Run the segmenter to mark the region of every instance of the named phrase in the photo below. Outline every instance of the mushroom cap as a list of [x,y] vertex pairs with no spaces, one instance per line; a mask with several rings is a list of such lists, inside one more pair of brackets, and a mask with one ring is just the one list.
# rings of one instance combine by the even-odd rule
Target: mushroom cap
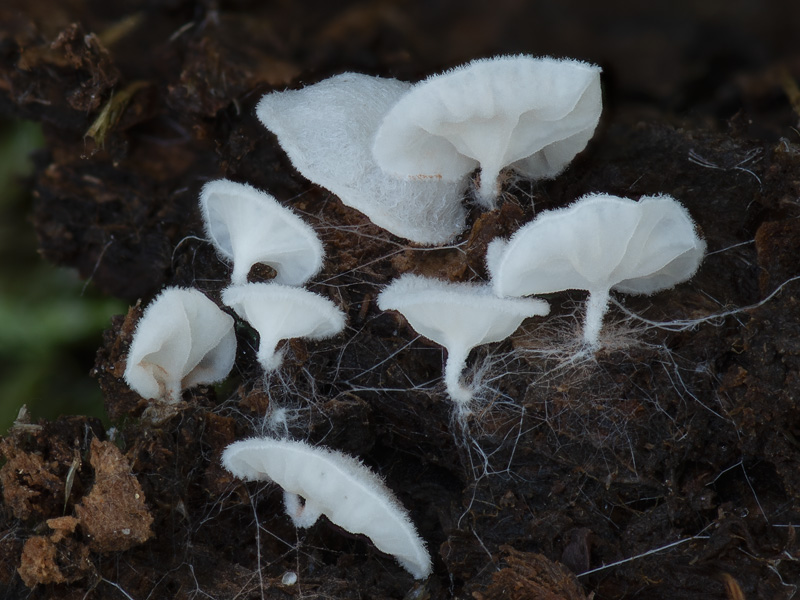
[[705,243],[698,235],[688,212],[678,201],[667,195],[644,197],[638,202],[605,194],[591,194],[583,197],[568,207],[542,212],[532,221],[518,230],[508,241],[500,239],[492,241],[487,250],[487,263],[496,294],[508,296],[549,293],[569,289],[580,289],[598,292],[614,289],[626,293],[648,294],[671,287],[690,278],[697,270],[705,251]]
[[200,195],[200,205],[207,235],[220,255],[233,263],[232,283],[238,285],[246,283],[250,268],[257,263],[267,263],[276,270],[275,282],[290,285],[302,285],[320,270],[324,256],[324,250],[313,228],[288,208],[281,205],[274,197],[249,185],[222,179],[206,183]]
[[500,56],[474,61],[418,83],[387,113],[376,134],[373,152],[378,165],[389,173],[406,177],[440,177],[446,180],[457,180],[480,165],[483,175],[495,177],[501,168],[510,165],[532,178],[555,177],[583,149],[595,130],[602,108],[599,67],[578,61],[526,56]]
[[536,316],[545,316],[549,311],[549,305],[543,300],[528,298],[499,298],[493,294],[491,286],[484,284],[447,282],[442,280],[405,273],[385,288],[378,296],[378,305],[381,310],[397,310],[403,315],[415,331],[427,338],[443,346],[450,352],[467,352],[476,346],[503,340],[516,330],[525,318]]
[[275,353],[275,347],[281,339],[304,338],[316,340],[328,338],[341,332],[345,325],[345,315],[332,301],[306,289],[266,282],[227,287],[222,294],[223,303],[231,308],[258,331],[260,338],[258,357],[265,370],[272,371],[280,366],[281,356]]
[[145,398],[164,398],[171,402],[177,401],[180,390],[201,384],[210,384],[224,379],[230,371],[235,361],[236,340],[233,328],[234,320],[197,289],[167,288],[147,307],[138,323],[128,353],[124,379],[131,388]]
[[319,447],[313,447],[303,442],[265,438],[253,438],[230,444],[222,454],[222,463],[234,476],[249,480],[272,480],[290,494],[296,494],[305,499],[306,507],[325,515],[330,521],[351,533],[367,535],[379,550],[395,556],[399,563],[417,579],[425,578],[431,573],[431,559],[407,512],[378,476],[356,459],[336,451]]
[[386,113],[410,87],[409,83],[352,73],[344,73],[299,90],[269,93],[262,98],[256,110],[259,119],[265,127],[277,135],[279,143],[288,155],[293,165],[303,176],[337,195],[344,204],[365,214],[372,222],[396,235],[421,244],[444,244],[464,229],[466,213],[461,201],[467,183],[466,179],[455,185],[434,179],[407,181],[388,176],[376,165],[372,155],[372,143],[378,126]]

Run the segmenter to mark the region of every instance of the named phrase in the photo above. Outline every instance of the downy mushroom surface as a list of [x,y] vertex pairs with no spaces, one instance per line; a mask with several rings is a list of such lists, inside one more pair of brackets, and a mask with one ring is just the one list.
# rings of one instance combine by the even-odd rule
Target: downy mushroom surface
[[444,376],[447,392],[462,412],[468,412],[468,405],[474,394],[473,390],[460,383],[460,376],[470,351],[476,346],[501,341],[513,333],[527,317],[548,315],[549,305],[545,301],[537,299],[499,298],[493,294],[491,286],[471,283],[454,283],[406,273],[384,288],[378,297],[378,305],[381,310],[396,310],[404,316],[413,329],[423,336],[445,347],[447,352]]
[[611,289],[634,294],[649,294],[672,287],[693,277],[705,253],[705,243],[699,236],[687,210],[675,199],[666,195],[643,197],[639,201],[603,194],[590,194],[565,208],[542,212],[532,221],[518,230],[508,241],[496,238],[487,248],[487,264],[496,294],[503,296],[520,296],[550,293],[570,289],[589,290],[583,332],[584,342],[591,348],[599,347],[599,336]]
[[487,209],[494,209],[500,170],[508,166],[528,177],[538,179],[556,177],[585,147],[597,126],[602,108],[599,67],[578,61],[526,56],[502,56],[476,60],[418,83],[394,105],[384,118],[376,135],[373,150],[377,164],[388,173],[405,178],[440,178],[446,181],[458,181],[479,166],[481,171],[477,199]]
[[372,143],[378,127],[385,114],[410,89],[410,84],[396,80],[351,73],[345,73],[296,91],[273,92],[264,96],[257,106],[257,116],[264,126],[275,134],[294,166],[303,176],[337,195],[344,204],[365,214],[372,222],[394,234],[420,244],[445,244],[464,229],[466,213],[461,201],[467,182],[465,177],[446,182],[431,178],[405,181],[385,174],[377,165],[372,155]]
[[323,514],[333,523],[351,533],[366,535],[380,551],[394,556],[400,564],[417,579],[427,578],[431,571],[431,559],[406,510],[378,476],[357,460],[339,452],[301,442],[268,438],[253,438],[232,443],[223,452],[222,463],[234,476],[247,480],[262,480],[273,481],[283,488],[286,511],[297,528],[309,528]]
[[226,288],[222,295],[223,303],[232,308],[243,319],[256,329],[260,338],[258,354],[258,361],[266,372],[274,371],[281,366],[283,355],[275,350],[281,339],[302,338],[317,340],[328,338],[340,333],[345,327],[345,315],[334,303],[318,294],[304,289],[270,282],[271,283],[253,283]]
[[147,307],[137,325],[127,357],[124,378],[129,387],[145,398],[163,400],[170,404],[179,403],[182,390],[198,385],[218,382],[227,376],[235,362],[236,340],[233,327],[234,320],[197,289],[167,288]]
[[275,283],[298,286],[302,285],[319,271],[323,263],[324,251],[314,229],[288,208],[284,207],[272,196],[249,185],[222,179],[206,183],[200,195],[200,206],[206,233],[220,255],[233,263],[232,284],[237,285],[245,284],[251,267],[257,263],[264,263],[276,269]]

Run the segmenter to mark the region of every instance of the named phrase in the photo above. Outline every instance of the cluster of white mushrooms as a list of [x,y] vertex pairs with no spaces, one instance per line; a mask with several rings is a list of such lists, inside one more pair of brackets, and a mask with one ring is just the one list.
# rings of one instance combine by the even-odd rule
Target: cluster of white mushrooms
[[363,212],[372,222],[395,234],[420,244],[444,244],[464,230],[466,212],[462,203],[472,170],[481,167],[477,201],[486,209],[494,208],[500,170],[509,167],[532,179],[553,178],[587,145],[598,123],[602,107],[599,67],[572,60],[511,56],[478,60],[413,85],[393,79],[345,73],[300,90],[266,94],[257,106],[257,118],[275,134],[297,170],[306,178],[336,194],[344,204]]
[[[221,256],[233,263],[231,285],[222,292],[223,303],[231,308],[259,333],[258,361],[267,373],[280,367],[283,355],[275,350],[281,340],[295,338],[322,339],[338,334],[345,328],[345,317],[342,311],[329,300],[302,287],[321,268],[324,256],[323,248],[313,229],[289,209],[279,204],[273,197],[250,186],[218,179],[205,185],[200,196],[200,206],[208,238]],[[160,399],[172,404],[179,402],[181,390],[198,384],[218,382],[227,377],[235,361],[236,345],[233,329],[234,320],[200,292],[193,289],[167,288],[145,311],[137,326],[129,352],[124,377],[129,386],[146,398]],[[265,263],[275,270],[275,277],[267,283],[247,283],[247,275],[255,263]]]
[[[465,227],[464,199],[473,169],[481,168],[474,198],[483,209],[494,209],[500,171],[506,167],[534,179],[556,177],[586,145],[596,129],[602,106],[598,67],[575,61],[518,56],[479,60],[413,85],[395,80],[345,73],[300,90],[266,94],[257,107],[258,118],[275,134],[297,170],[388,231],[419,244],[446,244]],[[590,352],[600,347],[602,322],[611,290],[649,295],[692,277],[706,250],[685,208],[669,196],[645,197],[638,201],[597,194],[582,198],[569,207],[543,212],[507,240],[497,239],[487,249],[488,283],[454,283],[407,273],[384,288],[377,299],[380,310],[398,310],[419,334],[447,348],[444,384],[460,415],[468,414],[474,391],[459,381],[470,349],[509,337],[526,318],[549,314],[546,301],[525,296],[575,289],[588,290],[582,342]],[[322,268],[323,249],[313,229],[269,195],[246,185],[220,180],[206,184],[199,198],[207,235],[220,256],[233,264],[231,282],[221,300],[260,333],[258,360],[266,372],[280,368],[279,340],[300,337],[320,340],[342,332],[346,317],[332,302],[301,287]],[[261,438],[239,441],[226,448],[222,464],[238,478],[275,480],[284,490],[286,511],[297,527],[309,527],[322,514],[346,530],[367,535],[380,550],[391,554],[417,579],[430,575],[431,560],[405,510],[375,474],[351,457],[296,441]],[[176,404],[184,387],[218,381],[228,374],[236,357],[232,318],[197,290],[173,289],[164,291],[144,312],[131,345],[125,377],[130,387],[145,397]],[[248,272],[256,262],[273,267],[276,277],[267,283],[247,283]]]

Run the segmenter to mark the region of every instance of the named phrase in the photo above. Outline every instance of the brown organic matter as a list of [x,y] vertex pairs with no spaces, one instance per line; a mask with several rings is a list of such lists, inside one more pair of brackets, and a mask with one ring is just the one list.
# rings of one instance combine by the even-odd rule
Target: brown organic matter
[[103,552],[110,552],[126,550],[144,542],[153,536],[152,526],[153,518],[147,508],[142,487],[132,473],[129,462],[112,442],[100,442],[96,438],[92,440],[90,460],[95,473],[95,482],[89,493],[75,507],[76,514],[80,521],[81,530],[89,541],[89,545],[92,550]]
[[549,560],[544,555],[528,552],[521,552],[509,547],[501,546],[500,550],[508,554],[504,558],[506,566],[493,574],[491,583],[484,594],[475,595],[476,599],[501,597],[516,600],[536,599],[547,600],[586,600],[586,597],[574,574],[564,567]]
[[84,544],[70,537],[79,522],[74,517],[66,516],[46,521],[53,533],[48,536],[31,536],[23,546],[18,572],[26,586],[32,588],[36,585],[74,583],[95,573],[94,565],[89,560],[89,548]]
[[24,520],[30,518],[34,513],[47,514],[53,511],[44,508],[46,496],[57,497],[63,486],[62,479],[52,471],[51,465],[47,463],[40,455],[20,452],[10,440],[3,440],[3,453],[7,461],[0,470],[0,480],[3,486],[4,503],[16,518]]
[[[129,301],[129,312],[111,319],[91,371],[103,394],[108,423],[81,416],[15,425],[1,441],[0,597],[37,599],[430,598],[609,600],[790,599],[800,578],[800,252],[800,122],[796,92],[800,78],[798,2],[570,2],[374,0],[99,2],[95,0],[8,0],[0,4],[0,116],[40,122],[46,139],[30,179],[30,219],[45,260],[73,269],[103,293]],[[575,57],[603,67],[604,110],[596,136],[561,176],[540,183],[505,174],[498,211],[485,213],[467,198],[468,228],[446,248],[423,248],[391,235],[296,173],[276,139],[256,120],[255,107],[263,93],[308,85],[345,70],[415,81],[478,57],[516,53]],[[561,207],[592,191],[631,197],[666,193],[684,203],[708,245],[708,255],[693,280],[649,297],[626,297],[610,307],[596,356],[575,353],[584,292],[550,294],[551,316],[527,321],[509,340],[473,351],[464,374],[480,401],[466,422],[455,421],[441,384],[443,350],[421,338],[397,315],[379,312],[375,299],[383,286],[406,271],[459,281],[485,281],[484,248],[543,210]],[[166,285],[195,286],[218,303],[231,271],[205,239],[196,200],[203,184],[221,176],[268,191],[315,227],[328,252],[323,269],[307,286],[347,311],[347,332],[326,342],[286,342],[283,369],[266,379],[255,357],[259,335],[239,321],[236,365],[228,383],[189,389],[169,414],[131,391],[122,379],[128,348],[144,306]],[[280,489],[235,480],[218,462],[226,445],[252,435],[287,435],[356,455],[384,478],[411,516],[433,557],[433,576],[418,583],[363,538],[350,536],[325,520],[298,532],[284,514]],[[252,280],[270,279],[269,269],[255,268]]]
[[31,588],[38,584],[63,583],[67,580],[61,572],[56,559],[57,549],[51,540],[43,536],[32,536],[26,541],[22,551],[19,573],[25,585]]

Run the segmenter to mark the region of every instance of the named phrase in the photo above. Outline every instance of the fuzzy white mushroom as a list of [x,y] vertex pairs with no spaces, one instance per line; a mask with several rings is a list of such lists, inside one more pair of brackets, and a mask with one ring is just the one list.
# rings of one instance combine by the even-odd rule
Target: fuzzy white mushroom
[[264,125],[275,134],[295,167],[303,176],[337,195],[343,203],[365,214],[372,222],[394,234],[420,244],[443,244],[461,232],[465,225],[465,210],[461,201],[467,182],[464,177],[452,184],[433,179],[406,181],[387,175],[376,165],[372,155],[372,143],[378,126],[386,113],[410,87],[409,83],[352,73],[344,73],[300,90],[270,93],[263,97],[257,106],[257,116]]
[[171,404],[179,402],[182,390],[196,385],[213,383],[225,379],[234,364],[236,348],[236,340],[233,327],[234,320],[197,289],[166,288],[146,309],[138,323],[128,353],[124,379],[131,388],[146,399],[162,399]]
[[265,371],[270,372],[279,368],[282,362],[282,353],[276,352],[276,347],[280,340],[298,338],[318,340],[334,336],[342,331],[345,325],[345,315],[333,302],[313,292],[300,288],[272,283],[251,283],[239,286],[232,286],[224,290],[222,295],[223,303],[231,308],[258,331],[260,338],[258,359]]
[[423,579],[431,573],[431,559],[406,510],[378,476],[356,459],[333,450],[311,446],[303,442],[265,438],[254,438],[233,443],[226,448],[221,458],[225,468],[237,477],[247,480],[271,480],[283,488],[286,511],[297,528],[311,527],[322,513],[333,523],[351,533],[366,535],[380,551],[394,556],[400,564],[417,579]]
[[249,185],[222,179],[209,182],[204,186],[200,195],[200,206],[207,235],[220,255],[233,263],[232,284],[239,285],[246,283],[248,274],[252,266],[257,263],[265,263],[277,270],[274,282],[289,285],[300,286],[317,273],[322,266],[324,250],[313,228],[288,208],[281,205],[274,197]]
[[518,230],[508,241],[497,239],[490,244],[487,253],[487,262],[496,294],[504,296],[519,296],[548,293],[569,289],[589,290],[583,333],[585,344],[595,349],[599,344],[599,336],[611,289],[634,294],[649,294],[671,287],[692,277],[704,256],[705,242],[698,236],[695,226],[686,209],[678,201],[667,195],[644,197],[639,202],[604,194],[592,194],[584,197],[568,207],[541,213],[532,221]]
[[445,347],[447,351],[444,378],[448,394],[463,413],[469,412],[468,406],[474,391],[460,384],[460,376],[471,348],[484,344],[503,340],[516,330],[525,318],[536,316],[545,316],[549,311],[549,306],[545,301],[537,299],[499,298],[493,295],[491,287],[484,284],[456,283],[410,274],[405,274],[388,285],[378,296],[378,305],[381,310],[397,310],[404,316],[414,330],[423,336]]
[[502,56],[477,60],[417,83],[386,115],[375,137],[373,152],[378,165],[387,172],[402,177],[440,177],[444,180],[456,181],[480,165],[479,202],[487,208],[494,208],[500,170],[508,166],[531,178],[552,178],[559,174],[586,145],[594,133],[602,108],[599,67],[578,61],[526,56]]

